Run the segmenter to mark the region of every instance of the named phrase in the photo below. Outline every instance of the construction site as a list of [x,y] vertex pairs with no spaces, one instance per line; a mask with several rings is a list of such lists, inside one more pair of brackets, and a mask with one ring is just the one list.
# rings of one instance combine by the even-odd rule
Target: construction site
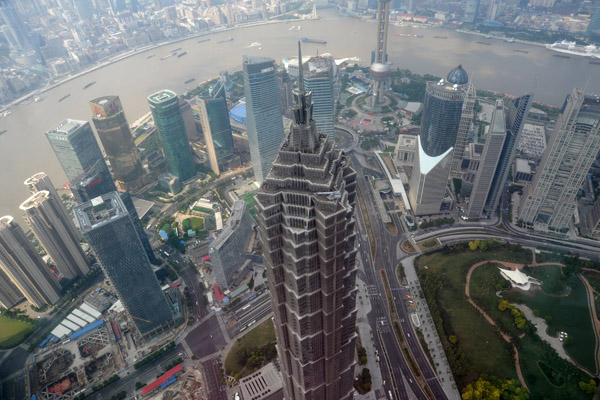
[[41,353],[37,357],[37,361],[31,369],[29,376],[31,393],[37,393],[39,398],[44,400],[67,399],[72,399],[87,388],[98,385],[116,373],[118,369],[123,367],[122,357],[117,357],[120,353],[119,346],[110,324],[105,324],[102,319],[95,328],[78,337],[73,336],[65,341],[51,344]]

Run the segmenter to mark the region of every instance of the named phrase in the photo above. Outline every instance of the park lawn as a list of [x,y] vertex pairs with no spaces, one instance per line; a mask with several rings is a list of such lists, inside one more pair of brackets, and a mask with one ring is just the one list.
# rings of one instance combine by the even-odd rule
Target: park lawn
[[249,214],[256,220],[255,198],[256,193],[254,192],[252,193],[247,193],[241,196],[242,197],[240,198],[246,202],[248,206]]
[[464,299],[464,290],[462,296],[451,288],[441,290],[440,302],[444,307],[450,328],[468,359],[472,370],[506,379],[517,379],[511,347],[500,335],[489,322]]
[[191,217],[193,218],[189,218],[189,225],[190,229],[195,230],[200,230],[204,229],[204,220],[201,218],[195,217]]
[[557,265],[550,265],[546,266],[534,267],[524,269],[523,272],[530,276],[543,282],[542,287],[543,291],[549,295],[560,296],[568,295],[571,289],[570,288],[567,281],[567,277],[562,272],[562,268]]
[[[443,322],[447,335],[454,334],[458,339],[458,343],[466,356],[470,365],[470,369],[478,374],[484,373],[506,379],[518,378],[515,371],[511,346],[500,336],[496,330],[466,299],[465,294],[466,272],[475,258],[480,257],[475,251],[467,254],[446,255],[436,253],[421,257],[417,260],[417,264],[435,270],[442,275],[443,285],[436,300],[442,312]],[[465,376],[465,380],[457,382],[461,388],[474,381],[478,377]]]
[[[565,347],[566,352],[580,364],[593,373],[597,370],[594,351],[596,341],[590,316],[587,293],[582,281],[576,276],[570,276],[564,281],[570,288],[570,295],[555,296],[547,294],[544,290],[534,289],[527,292],[515,289],[504,293],[504,297],[510,302],[523,304],[533,310],[537,309],[542,317],[551,316],[553,321],[549,324],[548,332],[551,335],[556,336],[559,331],[566,331],[573,339],[573,343]],[[541,269],[534,274],[536,275],[544,274],[544,269],[559,269],[559,266],[539,266],[528,270]],[[555,271],[546,272],[547,276],[558,276]],[[552,282],[544,282],[544,286],[552,287]]]
[[33,325],[27,322],[4,317],[0,315],[0,347],[10,347],[15,346],[23,341],[29,333],[33,328]]
[[525,264],[530,263],[532,259],[531,252],[526,249],[519,251],[513,251],[507,248],[503,247],[493,250],[488,251],[474,250],[476,251],[467,250],[457,253],[446,254],[442,251],[418,257],[415,262],[417,269],[426,266],[430,268],[438,267],[443,265],[445,269],[452,270],[457,269],[461,271],[461,274],[451,274],[456,280],[455,285],[461,284],[464,285],[468,269],[474,264],[480,261],[489,260],[495,260]]
[[502,265],[493,263],[482,265],[475,269],[471,275],[470,288],[470,295],[473,301],[479,306],[500,326],[502,331],[515,338],[524,332],[517,328],[509,311],[500,311],[498,308],[498,303],[500,299],[496,296],[496,284],[502,285],[507,282],[500,274],[498,268]]
[[246,371],[246,366],[238,363],[236,355],[241,348],[258,348],[276,341],[273,321],[268,319],[247,333],[243,336],[235,341],[236,342],[230,349],[225,359],[225,370],[228,375],[240,374],[240,378],[248,375],[254,371]]
[[[561,400],[587,400],[591,399],[592,395],[587,395],[580,390],[577,385],[579,381],[583,380],[587,381],[590,378],[575,366],[567,361],[559,357],[553,349],[536,335],[527,335],[517,341],[517,346],[519,353],[519,359],[521,370],[531,395],[531,400],[540,400],[544,399]],[[562,384],[558,386],[551,384],[542,371],[539,366],[540,361],[546,364],[559,373],[564,380]]]

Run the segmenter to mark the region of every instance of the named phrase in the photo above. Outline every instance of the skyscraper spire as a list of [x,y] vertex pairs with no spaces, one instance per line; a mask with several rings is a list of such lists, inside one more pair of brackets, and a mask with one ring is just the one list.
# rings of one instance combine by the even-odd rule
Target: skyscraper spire
[[312,113],[313,109],[311,92],[306,93],[304,85],[303,69],[301,49],[301,45],[299,41],[298,45],[299,69],[299,80],[298,89],[294,94],[294,104],[293,109],[294,119],[288,139],[284,141],[288,151],[298,151],[306,153],[313,153],[319,145],[319,134],[317,131],[315,122],[312,118]]
[[305,94],[304,82],[303,75],[303,63],[301,49],[301,41],[298,41],[298,55],[299,75],[299,91],[301,96]]

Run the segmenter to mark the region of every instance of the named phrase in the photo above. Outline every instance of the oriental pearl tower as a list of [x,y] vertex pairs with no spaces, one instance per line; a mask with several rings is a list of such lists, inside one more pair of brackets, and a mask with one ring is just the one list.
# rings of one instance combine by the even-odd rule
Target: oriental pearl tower
[[373,80],[372,91],[373,95],[372,97],[371,108],[375,110],[380,108],[380,105],[383,101],[383,92],[388,83],[390,72],[390,67],[387,63],[387,42],[389,22],[389,18],[390,0],[379,0],[377,12],[377,48],[376,46],[374,61],[370,68],[370,72]]

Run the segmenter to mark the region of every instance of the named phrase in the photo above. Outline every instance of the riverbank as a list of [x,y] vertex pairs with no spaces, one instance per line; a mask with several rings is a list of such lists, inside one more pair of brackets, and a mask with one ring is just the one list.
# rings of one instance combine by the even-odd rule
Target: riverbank
[[202,32],[188,36],[183,37],[172,40],[135,48],[119,54],[105,61],[84,70],[68,76],[55,83],[48,85],[41,89],[37,89],[3,106],[1,111],[5,111],[13,107],[21,104],[35,96],[37,96],[71,81],[78,78],[128,58],[145,52],[192,39],[200,38],[206,36],[214,35],[219,33],[258,26],[286,23],[293,20],[270,20],[241,24],[226,28],[217,28],[206,32]]
[[507,43],[517,43],[540,47],[544,48],[546,44],[535,42],[527,41],[510,37],[502,36],[496,36],[484,33],[459,29],[454,30],[459,33],[467,34],[482,37],[489,39],[501,40]]

